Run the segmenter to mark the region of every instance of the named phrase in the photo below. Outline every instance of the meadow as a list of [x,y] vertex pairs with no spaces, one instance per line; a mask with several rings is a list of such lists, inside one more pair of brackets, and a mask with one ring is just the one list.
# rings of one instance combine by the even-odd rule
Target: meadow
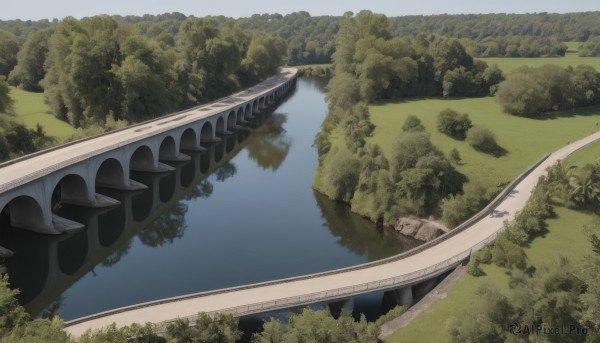
[[585,64],[593,66],[598,70],[600,70],[600,58],[596,57],[579,57],[578,55],[577,48],[583,43],[577,42],[567,42],[568,50],[564,57],[550,57],[528,58],[499,57],[485,58],[477,58],[480,60],[485,61],[488,65],[497,64],[500,69],[506,74],[513,72],[516,69],[523,66],[538,67],[548,64],[554,64],[563,67],[571,66],[574,67],[580,64]]
[[[465,99],[412,99],[396,102],[384,102],[372,105],[370,109],[372,121],[377,127],[370,141],[381,145],[388,156],[391,152],[393,142],[402,132],[400,128],[408,114],[417,115],[430,133],[432,141],[446,153],[456,147],[464,161],[456,168],[471,179],[488,186],[511,180],[543,155],[600,129],[600,107],[581,108],[554,114],[546,119],[531,119],[504,114],[494,97]],[[493,265],[481,265],[487,276],[476,277],[466,274],[457,281],[444,299],[438,301],[406,327],[394,333],[385,342],[447,342],[446,327],[447,320],[453,316],[460,317],[477,301],[476,292],[483,284],[492,284],[507,291],[509,278],[505,270]],[[546,235],[535,239],[525,250],[529,264],[538,267],[555,264],[559,258],[566,256],[572,261],[580,261],[593,253],[589,238],[592,233],[599,234],[598,216],[561,207],[555,207],[556,217],[547,220],[548,230]],[[436,128],[436,114],[445,107],[468,113],[474,124],[487,127],[495,133],[499,144],[509,153],[498,158],[475,151],[466,142],[455,140],[438,132]],[[600,69],[600,58],[579,58],[575,51],[569,51],[564,58],[484,58],[487,63],[497,63],[505,73],[510,73],[521,65],[538,66],[549,63],[565,66],[586,63]],[[600,158],[600,141],[577,152],[565,161],[568,165],[580,166]],[[575,43],[569,43],[570,50],[575,47]]]
[[44,101],[44,97],[43,93],[28,92],[11,86],[10,95],[14,102],[15,119],[27,127],[34,129],[38,123],[42,126],[48,135],[54,137],[60,142],[65,141],[69,136],[73,135],[76,131],[72,126],[65,122],[58,119],[52,115],[49,107]]
[[[600,107],[581,108],[557,114],[548,119],[534,119],[509,115],[504,113],[494,97],[479,98],[447,99],[439,98],[411,99],[395,102],[384,102],[370,105],[371,120],[376,127],[372,136],[366,140],[381,146],[386,156],[391,156],[394,142],[403,135],[401,128],[407,116],[412,114],[418,117],[431,135],[431,141],[448,156],[453,147],[458,150],[462,160],[455,168],[472,180],[476,180],[486,187],[509,182],[544,155],[598,130],[600,123]],[[437,131],[436,120],[438,113],[445,108],[451,108],[461,113],[467,113],[475,126],[483,126],[493,131],[497,137],[498,144],[508,152],[504,156],[497,157],[477,151],[464,141],[456,140]]]

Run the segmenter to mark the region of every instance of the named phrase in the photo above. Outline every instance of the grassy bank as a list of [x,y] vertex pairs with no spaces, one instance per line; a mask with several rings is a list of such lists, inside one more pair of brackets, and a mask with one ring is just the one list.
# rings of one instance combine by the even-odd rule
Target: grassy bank
[[43,93],[28,92],[17,88],[11,87],[11,91],[10,95],[14,102],[14,110],[17,120],[27,127],[34,129],[38,123],[42,125],[48,135],[56,138],[58,141],[63,141],[77,131],[67,123],[60,120],[53,116],[50,111],[48,105],[44,103],[44,97]]

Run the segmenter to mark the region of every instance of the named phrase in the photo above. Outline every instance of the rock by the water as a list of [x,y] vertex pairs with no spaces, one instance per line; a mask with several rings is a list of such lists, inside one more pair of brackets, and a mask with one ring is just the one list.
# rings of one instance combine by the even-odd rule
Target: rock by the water
[[442,235],[449,230],[442,225],[435,222],[423,219],[412,218],[402,217],[404,218],[399,218],[394,227],[396,231],[404,235],[409,236],[422,241],[430,241]]

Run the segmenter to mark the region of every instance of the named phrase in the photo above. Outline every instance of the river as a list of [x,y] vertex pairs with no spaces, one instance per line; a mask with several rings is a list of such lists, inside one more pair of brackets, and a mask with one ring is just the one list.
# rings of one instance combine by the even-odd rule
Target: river
[[[418,243],[409,239],[401,239],[375,228],[373,223],[352,213],[346,205],[332,201],[312,190],[311,184],[318,157],[312,143],[327,110],[323,79],[298,79],[297,87],[263,123],[222,138],[221,143],[211,145],[207,153],[190,153],[192,161],[172,164],[178,170],[169,174],[132,173],[132,178],[149,186],[148,190],[136,193],[98,189],[100,193],[119,199],[123,205],[107,210],[96,210],[63,206],[57,214],[86,224],[86,230],[70,236],[47,236],[10,228],[5,224],[1,228],[0,244],[14,251],[15,255],[5,261],[4,267],[9,274],[11,286],[22,290],[18,300],[34,316],[58,315],[67,320],[127,305],[190,293],[294,276],[350,266],[387,257],[415,247]],[[368,304],[362,307],[355,301],[355,310],[369,311]],[[365,303],[381,301],[371,299]]]

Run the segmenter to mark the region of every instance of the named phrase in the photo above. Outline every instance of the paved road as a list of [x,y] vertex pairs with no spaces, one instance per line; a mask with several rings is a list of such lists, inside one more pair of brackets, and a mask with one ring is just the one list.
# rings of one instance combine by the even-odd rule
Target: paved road
[[220,291],[201,293],[196,297],[181,299],[174,298],[110,311],[101,316],[93,315],[82,321],[78,320],[67,322],[65,330],[75,336],[81,335],[85,330],[102,328],[114,322],[119,326],[148,322],[159,323],[172,320],[178,317],[192,317],[201,311],[205,312],[222,311],[242,306],[257,306],[262,303],[276,301],[284,302],[288,297],[300,297],[326,291],[334,293],[338,290],[368,283],[375,283],[391,278],[413,273],[446,261],[493,236],[502,229],[504,220],[513,220],[516,212],[523,208],[540,176],[545,174],[545,169],[559,160],[563,159],[576,150],[600,138],[599,132],[558,150],[552,154],[517,185],[514,190],[496,208],[498,216],[486,216],[465,230],[426,250],[400,260],[355,270],[342,270],[336,273],[316,276],[311,278],[289,279],[266,285],[249,285]]
[[295,76],[297,70],[293,68],[283,68],[280,73],[251,88],[222,99],[172,115],[148,122],[123,130],[80,142],[76,144],[64,146],[33,157],[22,160],[17,163],[7,164],[0,168],[0,192],[4,192],[41,177],[53,171],[114,149],[132,142],[164,132],[234,108],[240,104],[268,93]]

